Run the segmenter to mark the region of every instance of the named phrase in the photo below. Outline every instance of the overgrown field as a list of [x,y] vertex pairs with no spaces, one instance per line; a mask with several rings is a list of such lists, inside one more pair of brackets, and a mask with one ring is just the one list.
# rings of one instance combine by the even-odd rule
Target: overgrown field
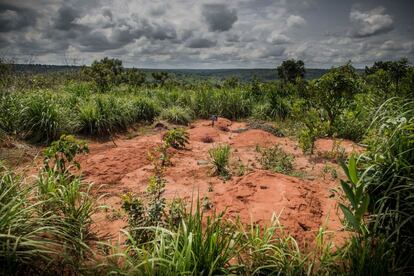
[[[179,81],[171,75],[156,71],[150,77],[134,69],[125,70],[120,61],[104,59],[74,75],[15,75],[6,64],[1,64],[0,117],[0,147],[11,147],[17,141],[46,147],[42,157],[44,161],[35,178],[27,177],[2,161],[0,171],[0,275],[45,274],[57,273],[83,274],[172,275],[184,274],[299,275],[339,274],[350,275],[376,275],[405,274],[414,270],[414,70],[405,60],[393,62],[378,62],[359,75],[350,63],[331,70],[318,79],[306,81],[300,69],[294,72],[287,70],[290,61],[278,69],[281,81],[263,83],[254,78],[250,83],[241,83],[234,77],[221,82],[199,81]],[[247,120],[254,126],[268,121],[277,126],[274,134],[294,137],[305,154],[314,155],[315,140],[322,137],[346,138],[366,146],[365,154],[347,159],[338,158],[348,179],[341,179],[343,199],[339,204],[344,216],[344,229],[349,232],[349,239],[341,248],[334,248],[322,227],[313,246],[301,248],[292,236],[287,235],[275,216],[270,226],[245,225],[223,219],[223,213],[206,217],[203,199],[198,199],[198,205],[189,207],[181,200],[167,201],[163,194],[166,183],[164,175],[171,148],[178,150],[185,148],[188,138],[185,129],[177,128],[167,132],[161,145],[148,153],[154,173],[148,185],[145,200],[129,193],[122,197],[122,211],[128,218],[128,227],[123,233],[125,242],[119,243],[98,235],[93,228],[93,214],[100,208],[89,184],[83,182],[75,156],[88,153],[88,145],[78,139],[97,138],[111,139],[130,130],[160,120],[185,127],[196,119],[209,119],[214,115],[234,120]],[[285,174],[292,172],[292,158],[276,146],[262,151],[265,168]],[[215,176],[229,178],[228,161],[230,149],[220,145],[209,152]]]

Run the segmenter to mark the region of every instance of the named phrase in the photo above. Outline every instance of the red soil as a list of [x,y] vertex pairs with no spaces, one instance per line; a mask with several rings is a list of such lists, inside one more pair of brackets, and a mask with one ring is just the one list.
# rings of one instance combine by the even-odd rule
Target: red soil
[[[296,142],[289,138],[280,138],[261,130],[249,130],[239,133],[234,130],[246,128],[245,123],[236,123],[220,118],[213,128],[208,121],[197,121],[189,128],[190,142],[186,150],[173,151],[172,165],[165,170],[165,178],[167,182],[165,195],[167,199],[179,197],[189,201],[198,197],[207,197],[216,211],[226,210],[226,217],[231,218],[239,217],[244,224],[252,222],[267,226],[273,214],[280,215],[279,219],[286,230],[302,243],[312,241],[320,227],[324,226],[334,234],[336,242],[340,243],[345,234],[340,221],[335,190],[339,185],[338,180],[324,173],[324,169],[328,165],[336,170],[341,178],[343,175],[337,164],[326,159],[316,158],[303,155]],[[161,141],[161,133],[137,137],[131,139],[118,139],[116,148],[113,143],[90,143],[90,154],[79,158],[85,180],[96,183],[96,195],[104,195],[99,201],[119,211],[122,195],[128,191],[139,194],[145,191],[149,178],[152,174],[152,167],[147,158],[147,152]],[[285,150],[295,156],[295,170],[305,174],[301,178],[272,173],[261,169],[255,145],[270,146],[278,144]],[[234,172],[240,162],[248,169],[244,175],[225,181],[217,177],[211,176],[211,170],[207,162],[209,149],[218,143],[229,143],[232,149],[232,166]],[[95,216],[95,223],[101,233],[112,235],[115,239],[120,231],[126,224],[126,218],[118,216],[116,211],[103,211]],[[324,139],[317,142],[316,146],[319,151],[332,149],[332,140]],[[208,136],[214,138],[214,143],[203,143],[203,137]],[[343,145],[348,150],[356,146],[347,140]]]

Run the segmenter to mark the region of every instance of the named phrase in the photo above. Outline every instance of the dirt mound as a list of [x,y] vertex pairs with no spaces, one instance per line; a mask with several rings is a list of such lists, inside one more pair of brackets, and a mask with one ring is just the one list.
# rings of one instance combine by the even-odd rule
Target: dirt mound
[[[189,202],[198,198],[208,200],[217,211],[227,210],[226,214],[230,218],[240,217],[242,222],[247,224],[254,222],[264,226],[269,223],[273,214],[280,215],[280,220],[286,230],[301,242],[311,242],[320,226],[324,223],[324,218],[329,216],[328,230],[339,232],[341,225],[336,210],[337,205],[335,196],[332,192],[338,185],[338,179],[332,179],[325,174],[321,177],[326,164],[339,170],[339,166],[324,158],[322,163],[316,163],[299,149],[296,142],[286,137],[280,138],[260,129],[253,129],[236,132],[231,130],[245,128],[245,123],[233,123],[219,117],[219,124],[212,127],[209,120],[196,121],[188,130],[190,137],[190,143],[185,150],[173,150],[172,165],[165,169],[166,188],[165,197],[169,200],[179,197]],[[90,143],[90,154],[79,158],[85,180],[99,184],[106,184],[96,193],[105,195],[100,203],[113,207],[112,212],[99,213],[95,218],[96,227],[107,234],[117,237],[119,228],[125,226],[125,217],[120,216],[121,196],[127,192],[142,194],[146,189],[149,179],[153,173],[151,164],[147,159],[147,152],[161,142],[162,131],[156,134],[116,140],[117,147],[111,142],[102,144]],[[286,151],[295,155],[295,170],[305,173],[302,179],[262,170],[258,160],[259,154],[256,150],[256,145],[271,146],[279,144]],[[232,155],[231,161],[233,177],[228,182],[211,175],[208,151],[218,143],[227,143],[231,145]],[[235,176],[237,168],[243,164],[245,170],[239,177]],[[202,142],[205,135],[214,138],[213,143]],[[222,125],[228,127],[230,131],[220,129]]]
[[205,141],[209,136],[213,141],[214,142],[218,142],[221,140],[220,137],[220,131],[216,128],[209,126],[201,126],[191,129],[188,130],[188,131],[190,135],[190,140],[192,141],[205,142]]
[[275,144],[279,141],[278,138],[271,134],[265,131],[257,129],[252,129],[242,132],[233,139],[232,140],[231,145],[235,147],[255,147],[256,145],[265,146],[270,146]]
[[304,235],[308,232],[313,235],[320,225],[322,215],[321,204],[318,198],[320,195],[319,187],[313,183],[284,175],[271,173],[263,170],[258,170],[242,177],[238,180],[227,183],[217,188],[214,194],[214,207],[220,210],[227,210],[227,214],[233,217],[239,216],[242,221],[247,222],[251,221],[260,224],[267,224],[271,219],[273,214],[280,215],[280,220],[282,224],[290,234],[294,235],[299,240],[303,240]]
[[358,154],[362,153],[364,149],[353,141],[341,139],[336,139],[324,138],[322,139],[317,139],[315,143],[315,151],[318,152],[322,153],[331,152],[337,150],[341,151],[342,150],[348,155],[352,153],[358,153]]

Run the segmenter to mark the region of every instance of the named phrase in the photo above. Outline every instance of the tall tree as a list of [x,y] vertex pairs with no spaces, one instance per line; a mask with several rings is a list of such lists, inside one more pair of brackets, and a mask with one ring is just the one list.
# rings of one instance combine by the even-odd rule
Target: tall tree
[[301,60],[289,59],[291,60],[287,60],[283,61],[281,65],[277,67],[277,71],[279,78],[283,80],[286,83],[290,82],[291,83],[296,83],[296,79],[299,78],[303,79],[306,73],[304,62]]
[[408,74],[409,69],[408,60],[405,58],[403,58],[397,61],[381,61],[375,62],[373,66],[371,67],[366,67],[364,72],[368,75],[373,74],[380,70],[384,70],[386,72],[390,75],[390,77],[395,85],[395,91],[397,95],[399,92],[399,86],[402,79]]

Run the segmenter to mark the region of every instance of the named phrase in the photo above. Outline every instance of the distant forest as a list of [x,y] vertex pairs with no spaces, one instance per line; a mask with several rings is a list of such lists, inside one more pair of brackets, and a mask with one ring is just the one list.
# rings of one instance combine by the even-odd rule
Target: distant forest
[[[217,79],[221,80],[230,77],[236,77],[243,81],[250,81],[255,76],[262,81],[271,81],[279,78],[275,69],[265,69],[261,68],[253,69],[153,69],[141,68],[139,69],[147,73],[151,73],[157,71],[163,71],[174,74],[178,77],[189,77],[205,79]],[[69,71],[74,71],[79,70],[83,67],[79,66],[53,65],[29,64],[31,65],[21,64],[15,64],[14,67],[15,72],[28,73],[43,73]],[[306,71],[305,79],[315,79],[320,77],[328,71],[328,69],[311,69],[307,68]],[[357,70],[359,72],[363,72],[363,70]]]

